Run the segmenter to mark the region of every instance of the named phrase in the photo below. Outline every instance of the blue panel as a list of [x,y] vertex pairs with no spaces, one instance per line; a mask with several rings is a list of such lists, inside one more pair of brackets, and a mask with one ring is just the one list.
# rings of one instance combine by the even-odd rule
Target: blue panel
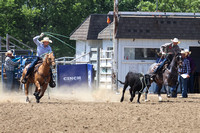
[[58,65],[57,69],[58,79],[58,85],[61,86],[67,85],[68,86],[77,85],[75,86],[85,84],[87,85],[88,83],[88,79],[87,64],[77,64],[75,65]]

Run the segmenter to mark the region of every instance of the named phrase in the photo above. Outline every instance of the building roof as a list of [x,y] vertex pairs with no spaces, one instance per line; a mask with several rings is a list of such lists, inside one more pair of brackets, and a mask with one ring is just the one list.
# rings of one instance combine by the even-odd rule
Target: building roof
[[[186,16],[182,15],[176,16],[162,16],[158,15],[156,16],[146,15],[148,16],[140,15],[142,16],[136,15],[126,15],[122,14],[121,16],[120,14],[119,21],[117,31],[116,38],[129,39],[137,39],[135,38],[144,39],[170,39],[175,37],[181,39],[196,39],[200,40],[200,18],[197,16],[186,14]],[[105,14],[92,14],[71,34],[70,39],[75,40],[89,40],[106,39],[110,39],[113,34],[113,24],[108,25],[106,21],[107,19],[107,15]],[[113,20],[113,16],[109,14],[112,23]]]
[[167,39],[177,37],[175,38],[184,39],[199,39],[200,37],[200,18],[186,17],[144,17],[146,16],[141,17],[137,17],[123,16],[125,17],[120,17],[117,31],[116,38],[131,38],[150,39]]
[[78,29],[75,29],[75,31],[71,33],[70,38],[72,40],[87,40],[87,38],[89,26],[91,16],[90,16],[86,18],[84,22],[80,25],[78,25],[80,26],[76,28]]
[[[96,40],[98,39],[98,35],[107,25],[108,27],[107,21],[107,17],[108,15],[104,14],[92,14],[72,33],[71,34],[70,39],[73,40]],[[109,16],[112,23],[113,18],[112,15],[110,15]]]
[[105,29],[102,30],[98,35],[98,39],[112,39],[113,33],[113,23],[109,24],[106,28],[105,26]]

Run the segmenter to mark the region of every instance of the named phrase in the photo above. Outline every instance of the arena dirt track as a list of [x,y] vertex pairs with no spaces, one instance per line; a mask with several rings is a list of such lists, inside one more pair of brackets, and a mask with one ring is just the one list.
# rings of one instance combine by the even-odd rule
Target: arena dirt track
[[20,133],[25,132],[35,133],[36,132],[55,132],[61,133],[63,132],[100,133],[104,132],[109,133],[115,132],[116,133],[121,133],[146,132],[150,133],[154,132],[191,133],[200,133],[200,94],[189,94],[189,98],[185,99],[179,98],[167,98],[163,93],[163,102],[158,102],[158,98],[157,95],[150,94],[148,98],[150,101],[144,103],[144,96],[141,97],[141,104],[136,104],[136,99],[131,103],[128,101],[129,97],[128,90],[125,96],[125,101],[122,103],[119,102],[121,95],[117,95],[114,93],[104,90],[95,92],[90,95],[85,95],[85,99],[80,97],[84,95],[77,95],[73,97],[69,95],[62,96],[50,93],[51,98],[49,100],[47,94],[42,98],[39,104],[35,103],[34,97],[30,96],[32,103],[25,103],[25,96],[21,94],[15,94],[8,95],[2,94],[0,100],[0,132]]

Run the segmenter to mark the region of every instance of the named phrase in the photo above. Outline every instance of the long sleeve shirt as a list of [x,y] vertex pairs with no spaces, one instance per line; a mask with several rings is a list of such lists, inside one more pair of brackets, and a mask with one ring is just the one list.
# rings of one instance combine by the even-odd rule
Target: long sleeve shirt
[[37,45],[37,56],[40,56],[46,53],[52,52],[52,50],[50,46],[49,45],[45,47],[44,47],[43,43],[38,40],[40,37],[41,36],[37,36],[33,38],[34,43]]
[[5,62],[4,66],[7,71],[14,71],[15,65],[16,67],[19,63],[20,62],[16,62],[12,61],[13,60],[9,57],[6,57],[5,60]]
[[180,53],[181,50],[180,49],[178,45],[174,45],[173,43],[167,43],[165,44],[160,47],[160,51],[163,52],[165,52],[167,54],[175,54]]
[[188,74],[189,75],[191,71],[190,64],[189,60],[186,58],[184,58],[182,65],[182,67],[178,69],[179,73],[184,74]]

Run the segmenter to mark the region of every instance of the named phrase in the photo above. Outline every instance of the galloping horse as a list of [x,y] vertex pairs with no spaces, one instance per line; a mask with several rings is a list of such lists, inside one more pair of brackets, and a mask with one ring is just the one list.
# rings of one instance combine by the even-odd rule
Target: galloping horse
[[[50,72],[51,66],[54,67],[55,67],[55,58],[53,54],[53,52],[45,54],[42,64],[38,67],[38,66],[39,64],[36,65],[35,68],[37,67],[39,68],[34,70],[34,73],[29,76],[27,82],[25,84],[25,90],[26,98],[26,102],[30,102],[28,95],[28,91],[29,85],[30,83],[34,83],[36,87],[35,90],[34,95],[36,99],[36,102],[39,103],[40,101],[40,100],[44,94],[44,93],[46,90],[51,77]],[[22,75],[21,80],[23,79],[27,71],[27,66],[31,64],[28,64],[23,71]]]
[[[182,62],[181,54],[179,53],[175,55],[172,60],[169,66],[168,67],[164,66],[163,69],[157,72],[153,81],[157,84],[159,89],[158,88],[158,93],[159,101],[162,101],[161,92],[162,85],[165,85],[167,88],[167,95],[169,98],[169,86],[172,87],[176,86],[176,90],[178,86],[178,66],[180,66],[181,68]],[[157,63],[155,63],[153,64],[149,67],[148,73],[150,74],[153,74],[153,72]],[[147,96],[146,96],[145,95],[145,100],[147,100]],[[146,94],[147,95],[147,92]]]

